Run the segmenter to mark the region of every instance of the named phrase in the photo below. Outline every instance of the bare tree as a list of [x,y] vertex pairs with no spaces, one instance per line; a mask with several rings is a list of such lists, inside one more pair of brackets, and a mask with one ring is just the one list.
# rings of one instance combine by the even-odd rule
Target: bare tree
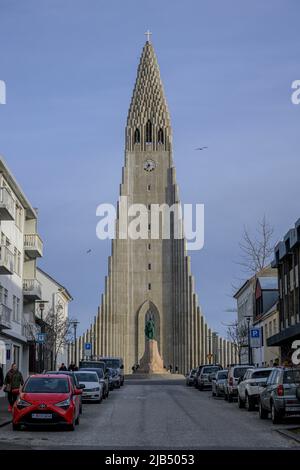
[[59,353],[61,353],[66,345],[71,339],[71,326],[70,319],[65,315],[63,305],[59,301],[54,308],[50,308],[46,314],[44,318],[46,334],[45,342],[44,347],[44,353],[47,358],[52,362],[54,370],[56,369],[57,365],[57,360]]
[[268,265],[272,257],[274,248],[273,237],[274,229],[268,222],[264,214],[261,221],[258,222],[258,226],[256,230],[256,235],[252,236],[247,228],[245,226],[242,239],[239,245],[242,253],[241,256],[241,260],[237,263],[244,267],[244,271],[253,275],[260,271]]
[[234,346],[237,355],[239,359],[239,362],[241,362],[241,355],[243,348],[247,347],[248,345],[248,329],[246,324],[244,323],[239,324],[239,323],[236,319],[233,323],[226,325],[227,327],[227,334],[229,341],[231,341]]

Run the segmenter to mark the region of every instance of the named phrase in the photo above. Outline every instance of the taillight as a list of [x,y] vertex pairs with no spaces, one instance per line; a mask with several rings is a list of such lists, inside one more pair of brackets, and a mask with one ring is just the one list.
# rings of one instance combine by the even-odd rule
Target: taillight
[[280,385],[278,385],[277,390],[277,395],[280,396],[284,396],[284,388],[282,384]]
[[229,385],[232,386],[233,386],[233,377],[230,377],[229,380]]

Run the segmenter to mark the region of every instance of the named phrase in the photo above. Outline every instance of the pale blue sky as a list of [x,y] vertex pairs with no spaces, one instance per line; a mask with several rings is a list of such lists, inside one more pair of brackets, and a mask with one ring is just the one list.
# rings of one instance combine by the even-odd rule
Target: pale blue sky
[[[88,325],[96,312],[104,285],[110,242],[98,241],[95,235],[97,205],[102,202],[116,203],[124,155],[124,127],[146,28],[151,28],[172,119],[174,144],[174,157],[182,203],[205,203],[205,249],[192,253],[192,266],[201,305],[210,324],[218,331],[225,331],[221,324],[234,318],[224,310],[233,306],[231,284],[242,275],[235,262],[238,258],[238,245],[244,223],[251,228],[264,213],[275,227],[275,239],[280,239],[300,215],[299,200],[299,139],[300,107],[291,104],[291,82],[300,78],[300,5],[298,0],[207,1],[195,0],[118,0],[105,1],[99,0],[0,0],[0,78],[7,84],[7,105],[0,105],[0,151],[40,215],[39,230],[44,241],[44,257],[39,265],[69,288],[74,297],[70,314],[79,317],[81,330]],[[208,145],[206,152],[194,152],[198,145]],[[93,253],[85,254],[90,247]]]

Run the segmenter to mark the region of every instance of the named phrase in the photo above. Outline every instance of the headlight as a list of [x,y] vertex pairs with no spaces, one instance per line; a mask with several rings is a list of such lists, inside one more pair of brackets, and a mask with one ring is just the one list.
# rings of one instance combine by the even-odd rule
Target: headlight
[[93,388],[89,389],[94,392],[94,391],[98,391],[101,389],[98,387]]
[[23,409],[27,407],[32,405],[32,404],[20,398],[17,401],[17,408],[19,409]]
[[70,398],[67,399],[62,401],[55,404],[55,406],[59,407],[63,409],[68,409],[70,405],[71,401],[70,403]]

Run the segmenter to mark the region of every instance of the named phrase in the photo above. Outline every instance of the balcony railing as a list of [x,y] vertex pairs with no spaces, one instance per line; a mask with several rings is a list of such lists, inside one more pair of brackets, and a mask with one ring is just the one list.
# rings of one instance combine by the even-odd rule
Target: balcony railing
[[30,258],[42,257],[43,255],[43,243],[39,235],[35,233],[36,234],[25,234],[24,237],[24,248],[27,254]]
[[4,187],[0,187],[0,220],[14,220],[15,216],[15,203],[13,198],[8,188]]
[[6,245],[0,245],[0,274],[13,274],[14,270],[14,256],[13,254]]
[[11,327],[11,317],[12,311],[10,308],[3,304],[0,304],[0,330],[3,329],[10,329]]
[[42,291],[40,282],[36,279],[24,279],[23,282],[23,296],[30,300],[40,300],[42,297]]

